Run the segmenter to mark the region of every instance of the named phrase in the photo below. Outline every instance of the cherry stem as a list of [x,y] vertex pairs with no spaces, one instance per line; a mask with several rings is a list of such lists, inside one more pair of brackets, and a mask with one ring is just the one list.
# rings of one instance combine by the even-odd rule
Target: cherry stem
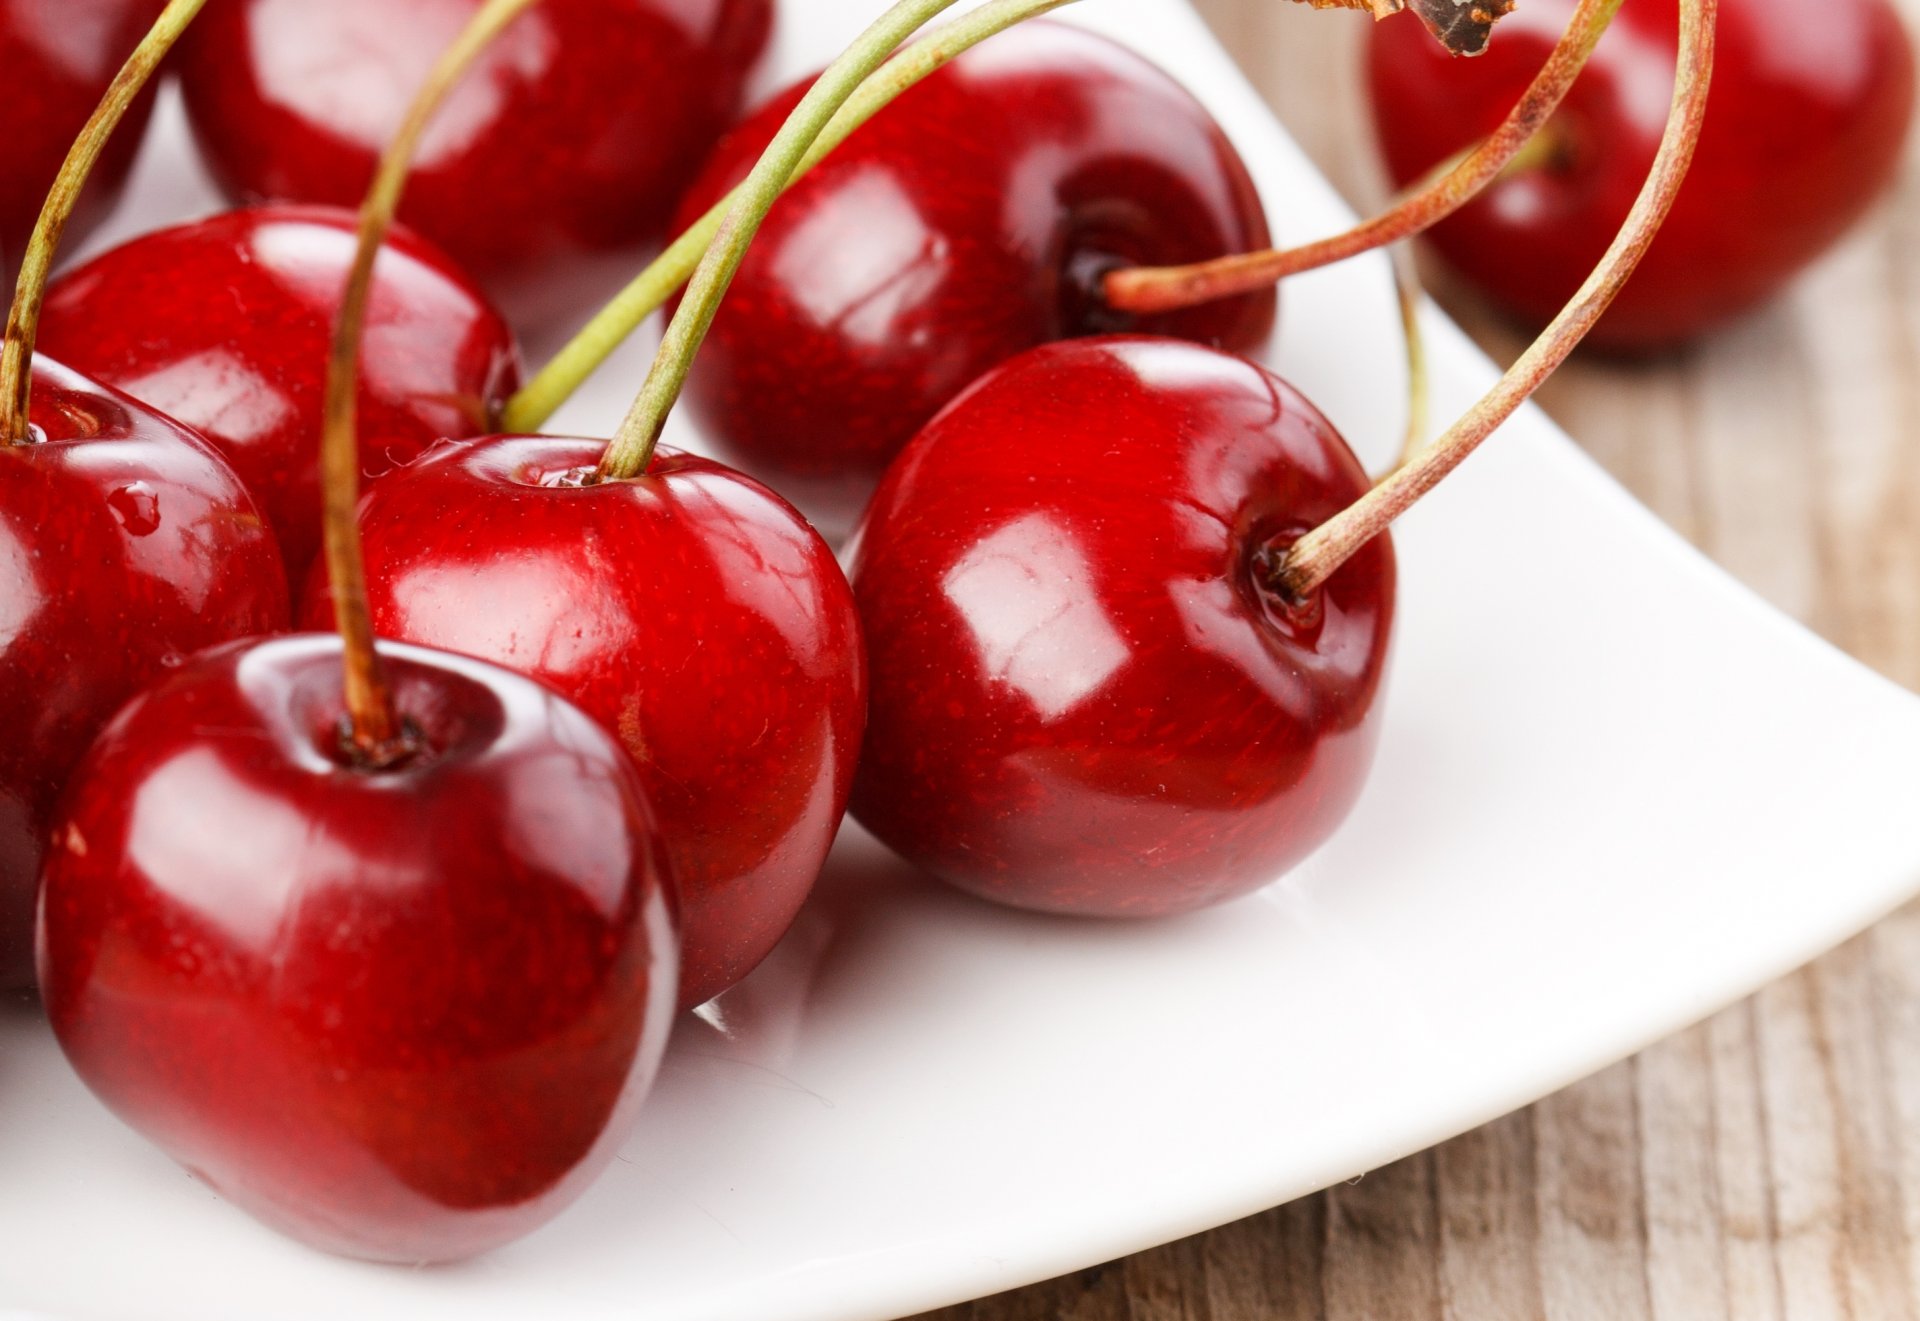
[[647,470],[666,417],[677,400],[695,355],[759,226],[831,119],[904,40],[956,0],[900,0],[873,23],[815,80],[739,186],[670,323],[642,389],[600,460],[597,480],[628,480]]
[[93,168],[117,128],[166,55],[202,9],[207,0],[171,0],[116,75],[67,154],[40,213],[23,258],[0,353],[0,445],[22,444],[30,440],[31,363],[50,271],[73,210]]
[[[510,399],[502,415],[502,428],[509,433],[533,432],[545,424],[558,409],[652,313],[665,304],[691,276],[732,205],[741,197],[743,185],[734,188],[698,218]],[[894,55],[842,105],[804,155],[786,183],[790,187],[900,94],[988,37],[1035,16],[1061,8],[1076,0],[992,0]]]
[[360,212],[357,247],[334,330],[325,391],[321,453],[324,549],[343,649],[344,689],[352,750],[363,765],[376,769],[396,764],[413,752],[413,740],[396,713],[384,666],[375,647],[357,517],[360,459],[357,431],[358,370],[361,341],[377,258],[399,206],[418,145],[440,105],[498,34],[539,0],[489,0],[435,64],[382,157]]
[[1405,245],[1394,245],[1389,251],[1402,326],[1408,382],[1408,405],[1406,427],[1398,464],[1404,464],[1426,444],[1431,412],[1431,379],[1429,358],[1421,317],[1425,297],[1411,255]]
[[1103,282],[1103,297],[1113,309],[1138,315],[1172,311],[1264,288],[1289,276],[1330,265],[1421,233],[1457,211],[1502,174],[1559,107],[1624,0],[1583,0],[1539,73],[1498,129],[1445,171],[1401,198],[1385,211],[1340,234],[1292,248],[1265,250],[1179,266],[1122,268],[1108,273]]
[[[690,278],[733,205],[743,196],[744,183],[727,193],[679,236],[509,400],[502,414],[502,428],[509,433],[533,432],[543,425],[595,370]],[[993,0],[918,41],[892,57],[837,110],[785,182],[790,187],[895,98],[979,42],[1029,18],[1060,8],[1076,0]]]
[[1681,25],[1674,92],[1669,117],[1655,161],[1629,215],[1604,257],[1569,303],[1483,399],[1433,444],[1380,482],[1355,503],[1296,542],[1274,571],[1274,586],[1297,601],[1309,598],[1354,554],[1453,470],[1526,401],[1567,357],[1599,319],[1639,263],[1668,214],[1690,166],[1706,110],[1714,56],[1718,0],[1680,0]]

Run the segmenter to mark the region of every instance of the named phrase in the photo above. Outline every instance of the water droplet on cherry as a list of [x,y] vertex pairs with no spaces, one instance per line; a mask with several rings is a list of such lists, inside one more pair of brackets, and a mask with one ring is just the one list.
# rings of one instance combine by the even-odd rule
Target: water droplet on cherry
[[152,485],[142,480],[113,490],[107,499],[107,504],[120,526],[135,536],[147,536],[157,530],[160,524],[159,496]]

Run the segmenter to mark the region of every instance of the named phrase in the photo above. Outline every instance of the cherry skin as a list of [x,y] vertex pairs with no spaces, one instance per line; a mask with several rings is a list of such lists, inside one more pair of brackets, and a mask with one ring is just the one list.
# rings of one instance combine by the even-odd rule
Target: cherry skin
[[[772,0],[547,0],[515,21],[448,100],[422,144],[400,216],[471,269],[522,326],[575,317],[631,274],[635,247],[656,238],[706,150],[737,113],[745,79],[768,41]],[[357,206],[372,178],[376,161],[432,65],[481,6],[476,0],[217,0],[181,44],[181,68],[194,134],[218,181],[235,201],[288,200]],[[580,264],[595,255],[613,257],[611,272]]]
[[529,1232],[568,1205],[616,1154],[655,1071],[670,1027],[676,966],[673,922],[657,837],[628,757],[593,721],[545,688],[489,664],[384,644],[398,709],[418,736],[414,754],[388,769],[366,769],[343,750],[340,640],[308,635],[217,649],[147,692],[109,725],[64,799],[45,873],[39,945],[42,992],[55,1035],[81,1077],[117,1114],[243,1209],[316,1248],[407,1264],[467,1257]]
[[[0,0],[0,68],[7,70],[6,133],[0,141],[0,247],[0,269],[11,288],[12,275],[67,152],[122,65],[164,7],[165,0]],[[93,171],[66,232],[71,242],[105,217],[119,197],[141,141],[154,97],[150,89],[135,102]]]
[[[1721,8],[1712,103],[1685,188],[1643,263],[1589,338],[1588,344],[1616,351],[1653,351],[1685,341],[1763,302],[1836,241],[1886,187],[1898,169],[1914,103],[1914,57],[1906,31],[1888,0],[1840,0],[1809,7],[1768,0],[1728,0]],[[1678,31],[1676,0],[1637,0],[1623,8],[1545,134],[1553,152],[1546,160],[1512,174],[1430,234],[1437,251],[1473,284],[1525,323],[1543,326],[1573,294],[1623,223],[1655,155],[1667,110]],[[1499,24],[1487,54],[1474,61],[1451,60],[1413,24],[1380,23],[1371,35],[1367,67],[1377,131],[1393,178],[1405,184],[1482,137],[1502,119],[1541,65],[1573,12],[1575,0],[1528,0]]]
[[[1247,171],[1218,127],[1184,89],[1139,56],[1082,29],[1036,21],[992,38],[904,94],[791,189],[770,214],[729,291],[690,377],[688,400],[723,457],[777,487],[834,536],[846,531],[891,459],[938,409],[986,369],[1036,344],[1084,334],[1138,328],[1237,349],[1251,348],[1271,329],[1275,298],[1267,291],[1135,323],[1118,318],[1092,290],[1112,265],[1187,262],[1268,245],[1266,222]],[[724,139],[683,205],[682,222],[700,213],[745,174],[801,94],[805,84],[789,89]]]
[[[549,437],[494,437],[442,447],[369,487],[360,514],[374,627],[382,635],[481,657],[533,676],[599,719],[631,751],[661,825],[679,891],[684,935],[681,1003],[688,1008],[710,999],[745,976],[784,934],[817,878],[845,810],[865,712],[864,654],[850,591],[828,548],[790,505],[753,480],[706,459],[662,449],[642,478],[587,485],[605,442]],[[301,614],[311,627],[333,622],[325,576],[315,575]]]
[[[198,429],[218,447],[256,495],[278,533],[293,585],[301,584],[320,547],[319,435],[330,340],[356,243],[356,213],[332,208],[273,206],[233,211],[141,236],[75,269],[52,285],[39,339],[45,351]],[[469,278],[442,253],[414,235],[395,233],[376,263],[357,398],[364,471],[371,477],[418,454],[442,437],[482,434],[518,381],[520,359],[510,328]]]
[[43,357],[33,367],[32,442],[0,448],[0,731],[0,929],[0,987],[32,983],[32,908],[51,812],[74,767],[101,728],[124,702],[203,647],[286,629],[289,609],[280,558],[270,532],[243,484],[207,445],[178,424]]
[[1081,915],[1153,916],[1221,902],[1270,882],[1317,847],[1348,813],[1371,762],[1394,607],[1395,565],[1387,537],[1366,545],[1306,603],[1289,603],[1267,585],[1291,542],[1366,491],[1366,475],[1330,424],[1290,386],[1246,360],[1176,340],[1117,336],[1043,346],[1000,366],[942,411],[891,467],[850,546],[851,578],[868,641],[872,681],[868,729],[852,801],[854,816],[905,858],[958,887],[1018,907]]

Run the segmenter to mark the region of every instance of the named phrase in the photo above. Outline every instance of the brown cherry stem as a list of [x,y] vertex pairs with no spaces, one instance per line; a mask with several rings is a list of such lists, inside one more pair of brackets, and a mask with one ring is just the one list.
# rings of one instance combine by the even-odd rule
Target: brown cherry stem
[[1330,265],[1419,234],[1457,211],[1503,173],[1559,107],[1624,0],[1582,0],[1547,61],[1500,127],[1442,174],[1399,199],[1385,211],[1340,234],[1292,248],[1265,250],[1179,266],[1121,268],[1106,275],[1102,294],[1113,309],[1138,315],[1176,310],[1264,288],[1289,276]]
[[73,210],[90,173],[123,118],[173,46],[205,5],[206,0],[171,0],[116,75],[67,154],[37,220],[22,261],[0,355],[0,445],[24,444],[30,437],[31,365],[45,293],[53,262]]
[[334,330],[325,392],[321,452],[324,549],[343,649],[344,688],[351,748],[360,763],[374,769],[394,765],[413,752],[412,739],[396,712],[383,664],[375,647],[357,519],[360,467],[357,427],[358,367],[361,341],[377,257],[397,211],[420,140],[440,105],[496,36],[538,0],[489,0],[436,63],[383,155],[360,212],[357,247]]
[[1275,569],[1274,587],[1298,601],[1312,596],[1353,553],[1375,537],[1455,468],[1524,403],[1566,358],[1599,319],[1639,263],[1670,210],[1691,163],[1705,113],[1714,57],[1718,0],[1680,0],[1681,25],[1674,93],[1668,120],[1655,161],[1629,215],[1604,257],[1569,303],[1483,399],[1441,437],[1342,512],[1296,541]]

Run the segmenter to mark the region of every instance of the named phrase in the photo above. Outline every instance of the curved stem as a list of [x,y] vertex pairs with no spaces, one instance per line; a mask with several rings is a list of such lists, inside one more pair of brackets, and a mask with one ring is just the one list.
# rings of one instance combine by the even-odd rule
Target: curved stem
[[693,358],[755,233],[815,140],[846,101],[899,44],[956,0],[900,0],[863,32],[813,83],[741,184],[670,323],[642,389],[602,457],[597,476],[603,480],[628,480],[646,470],[665,420],[680,393]]
[[363,765],[376,768],[392,765],[412,752],[412,741],[396,713],[384,669],[374,645],[362,550],[356,521],[360,467],[356,414],[360,344],[377,257],[401,200],[418,143],[443,100],[499,32],[539,0],[489,0],[433,67],[383,156],[361,208],[357,247],[334,330],[325,391],[321,451],[324,548],[342,642],[345,696],[352,750]]
[[[511,433],[536,431],[653,312],[662,307],[693,273],[727,213],[742,193],[738,185],[697,219],[512,397],[502,415],[502,429]],[[1060,8],[1076,0],[993,0],[904,49],[863,82],[835,114],[804,155],[786,183],[790,187],[896,97],[979,42],[1026,19]]]
[[1401,199],[1384,212],[1343,233],[1294,248],[1235,255],[1183,266],[1124,268],[1108,273],[1102,287],[1107,302],[1115,309],[1139,315],[1175,310],[1267,287],[1288,276],[1329,265],[1423,232],[1459,209],[1497,178],[1551,117],[1585,65],[1623,0],[1583,0],[1544,66],[1500,127],[1444,174]]
[[204,6],[207,0],[171,0],[114,78],[66,156],[41,211],[23,257],[0,357],[0,444],[18,444],[28,440],[32,357],[50,269],[71,214],[91,171],[123,118],[170,50]]
[[1431,404],[1431,378],[1429,358],[1421,318],[1424,296],[1411,254],[1404,245],[1396,245],[1389,250],[1402,325],[1408,380],[1408,413],[1402,448],[1396,466],[1404,464],[1425,445],[1430,422]]
[[[688,281],[741,190],[736,187],[713,205],[610,302],[508,402],[500,426],[509,433],[537,430],[633,333]],[[994,0],[916,42],[888,61],[837,110],[786,183],[789,188],[897,96],[973,46],[1031,17],[1073,4],[1073,0]]]
[[1669,211],[1691,163],[1705,111],[1713,64],[1718,0],[1680,0],[1681,27],[1673,102],[1656,159],[1630,214],[1602,260],[1570,302],[1483,399],[1418,457],[1375,485],[1365,496],[1294,544],[1275,572],[1275,587],[1301,600],[1318,590],[1343,563],[1455,468],[1516,410],[1563,361],[1602,315],[1641,260]]

